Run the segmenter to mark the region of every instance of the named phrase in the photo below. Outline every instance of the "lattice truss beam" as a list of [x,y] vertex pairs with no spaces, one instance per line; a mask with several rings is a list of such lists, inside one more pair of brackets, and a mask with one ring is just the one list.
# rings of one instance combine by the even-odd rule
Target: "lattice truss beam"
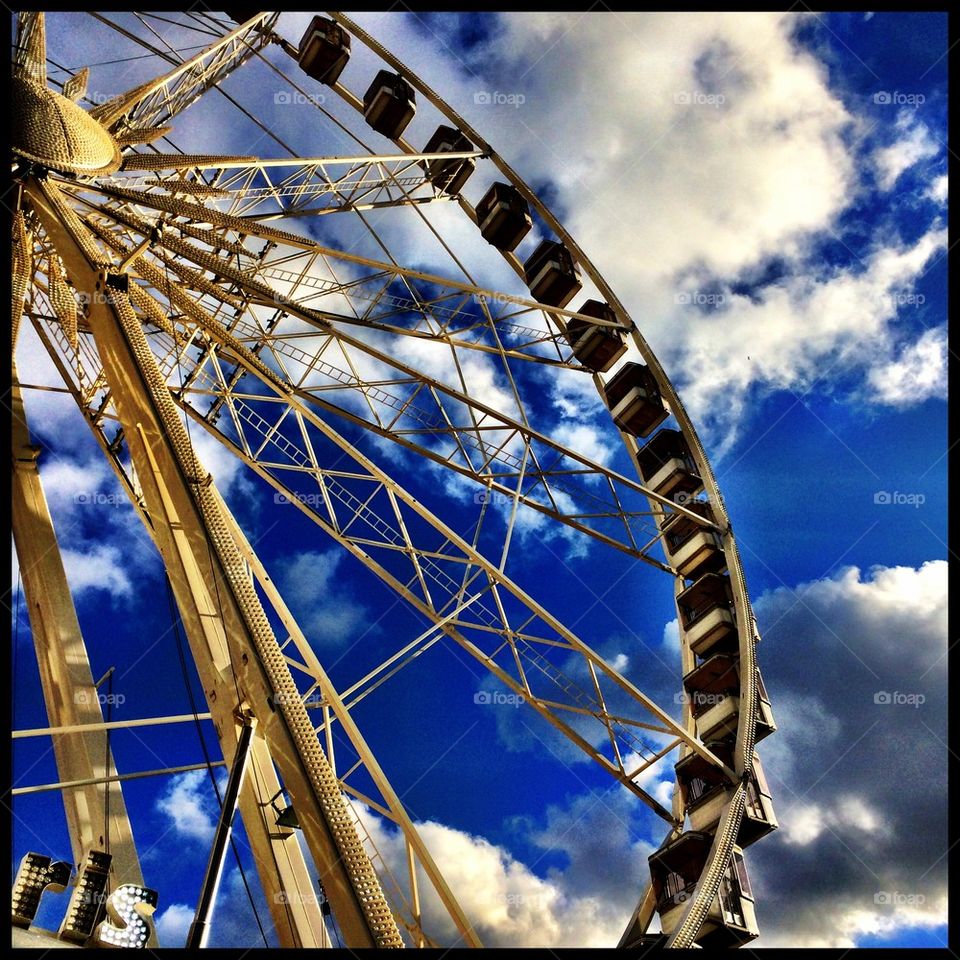
[[97,186],[107,195],[132,199],[143,193],[203,198],[204,203],[215,211],[238,217],[266,220],[444,201],[452,199],[434,186],[426,170],[430,161],[480,157],[479,150],[457,153],[386,156],[270,159],[142,153],[126,157],[122,174],[97,179]]
[[[661,569],[669,569],[653,551],[660,535],[653,521],[654,510],[680,511],[705,524],[704,519],[530,426],[531,415],[512,376],[512,408],[506,412],[480,398],[463,373],[459,348],[483,346],[502,361],[543,358],[504,347],[503,316],[490,306],[504,296],[325,248],[302,238],[173,197],[122,190],[124,197],[99,201],[75,187],[86,222],[112,252],[136,272],[164,309],[195,323],[197,316],[227,330],[303,401],[397,443],[484,485],[491,491],[524,504]],[[251,393],[241,364],[216,344],[192,360],[184,376],[183,397],[206,419],[217,420],[227,404],[233,413],[237,444],[251,454],[261,443],[245,437],[253,427],[246,411],[259,404],[264,435],[280,443],[282,409],[264,412],[261,393]],[[445,358],[457,381],[442,381],[398,357],[394,333],[427,340],[428,364]],[[556,311],[516,297],[518,309],[557,321]],[[273,469],[304,469],[303,454],[271,460]],[[562,338],[556,330],[551,340],[555,346]]]
[[[722,767],[720,761],[685,729],[526,593],[503,570],[445,525],[316,413],[285,375],[277,372],[189,294],[142,261],[105,245],[105,253],[126,258],[146,283],[130,282],[129,292],[175,400],[182,409],[436,625],[350,688],[351,705],[444,633],[671,824],[675,818],[637,783],[644,773],[683,743]],[[64,298],[39,278],[30,317],[114,465],[130,472],[92,338],[83,334],[81,321],[76,350],[54,303]],[[295,644],[288,662],[309,682],[317,683],[315,659],[311,662]],[[56,255],[39,236],[34,262],[47,268]],[[187,374],[201,384],[206,410],[194,404],[200,387],[185,387]],[[84,295],[66,288],[78,306]],[[246,377],[243,392],[229,385]],[[169,302],[161,301],[158,288],[170,293]],[[128,477],[128,489],[136,491],[136,478]]]
[[192,58],[177,65],[166,73],[93,108],[90,114],[113,133],[122,137],[126,132],[160,128],[200,98],[206,91],[215,87],[272,41],[270,30],[279,17],[279,13],[258,13],[245,23],[232,30]]
[[[191,202],[185,198],[119,185],[118,178],[104,179],[101,195],[92,194],[88,185],[68,185],[80,198],[107,218],[135,232],[152,229],[158,220],[205,244],[202,252],[229,253],[237,270],[268,288],[270,302],[316,308],[332,297],[330,316],[340,322],[523,360],[563,366],[583,374],[564,335],[564,319],[583,317],[595,325],[617,327],[615,323],[536,303],[528,299],[324,247],[303,236],[220,211],[204,196],[203,202]],[[213,282],[226,290],[234,282],[226,273]],[[173,181],[165,180],[163,190],[176,191]],[[392,158],[394,169],[404,169],[404,161]],[[277,248],[264,256],[263,245]],[[322,178],[316,188],[329,189]],[[385,164],[388,160],[374,158],[373,164]],[[217,264],[231,270],[230,261]],[[335,159],[325,162],[329,167],[340,161]],[[210,188],[200,184],[197,193]],[[341,162],[354,164],[353,157]]]

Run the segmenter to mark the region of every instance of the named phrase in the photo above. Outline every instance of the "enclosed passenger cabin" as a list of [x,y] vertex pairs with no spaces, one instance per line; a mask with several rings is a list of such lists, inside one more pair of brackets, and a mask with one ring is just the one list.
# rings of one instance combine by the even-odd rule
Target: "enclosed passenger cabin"
[[714,654],[685,675],[683,680],[684,688],[690,703],[692,715],[696,723],[697,735],[702,742],[724,740],[735,736],[739,719],[739,695],[740,689],[739,658],[732,654]]
[[728,576],[713,572],[704,574],[677,596],[680,628],[687,643],[698,657],[707,657],[714,653],[735,653],[739,648],[737,625],[731,584]]
[[604,398],[616,424],[623,431],[637,437],[645,437],[670,414],[662,399],[656,380],[647,366],[641,363],[631,361],[624,364],[621,368],[603,387]]
[[[471,158],[428,161],[427,176],[436,188],[450,195],[458,194],[475,169],[475,160]],[[473,144],[459,131],[449,126],[440,125],[424,148],[423,153],[461,152],[474,150]]]
[[532,227],[532,219],[527,201],[514,186],[501,182],[494,182],[475,208],[478,226],[484,239],[498,249],[505,252],[513,251]]
[[321,82],[332,86],[337,82],[350,57],[351,38],[348,32],[334,20],[315,15],[300,41],[298,59],[300,66],[308,75]]
[[[691,830],[714,834],[721,815],[737,787],[722,770],[698,754],[692,752],[678,762],[675,767],[677,779],[686,789],[686,812]],[[754,754],[751,776],[747,782],[745,808],[736,842],[742,849],[779,827],[769,790],[758,755]],[[729,741],[705,743],[706,747],[729,767],[733,766],[733,746]]]
[[[674,931],[694,890],[704,867],[713,838],[707,833],[686,832],[649,856],[652,884],[662,931],[669,935]],[[756,938],[759,933],[755,915],[754,901],[741,849],[734,845],[730,863],[720,883],[717,894],[701,927],[696,942],[701,946],[723,948],[738,946]]]
[[[573,348],[573,355],[582,364],[595,372],[606,373],[627,350],[627,344],[622,331],[591,323],[586,320],[572,318],[567,323],[566,337]],[[595,300],[587,300],[576,312],[614,323],[618,322],[616,315],[610,306],[604,302]]]
[[537,247],[524,264],[525,279],[533,298],[539,302],[558,307],[565,307],[581,288],[580,272],[571,254],[561,243],[544,239]]
[[[725,567],[725,559],[719,534],[715,531],[704,526],[685,514],[671,511],[662,522],[663,546],[668,560],[685,579],[693,579],[705,572],[721,570]],[[683,504],[685,509],[714,522],[712,507],[707,502],[694,500]]]
[[[690,703],[698,737],[704,742],[725,740],[735,738],[739,721],[740,689],[739,656],[732,652],[712,654],[683,678],[684,688]],[[757,669],[757,708],[755,732],[755,742],[759,742],[777,729],[760,671]]]
[[386,70],[380,70],[364,95],[363,102],[365,120],[374,130],[390,139],[399,138],[415,114],[416,108],[414,90],[401,76]]
[[756,674],[757,688],[757,719],[755,731],[755,742],[759,742],[777,730],[777,726],[773,714],[771,704],[763,680],[762,675],[758,669]]
[[688,445],[681,432],[673,429],[666,428],[659,431],[638,451],[637,460],[643,482],[657,493],[674,498],[682,494],[685,500],[702,488],[703,482],[699,475]]

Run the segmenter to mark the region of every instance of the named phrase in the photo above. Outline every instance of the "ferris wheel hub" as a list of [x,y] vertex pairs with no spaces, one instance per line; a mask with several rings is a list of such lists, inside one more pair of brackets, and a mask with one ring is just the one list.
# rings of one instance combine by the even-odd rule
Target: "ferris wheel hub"
[[110,133],[83,109],[64,96],[25,76],[14,76],[10,88],[12,119],[12,146],[15,155],[56,172],[73,175],[109,174],[117,170],[121,162],[120,150]]

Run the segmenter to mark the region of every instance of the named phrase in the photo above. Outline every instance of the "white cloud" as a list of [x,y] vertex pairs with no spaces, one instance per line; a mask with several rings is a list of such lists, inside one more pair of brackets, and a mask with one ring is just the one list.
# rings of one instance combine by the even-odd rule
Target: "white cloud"
[[865,572],[849,566],[829,577],[767,592],[754,604],[764,638],[760,657],[779,730],[758,746],[780,819],[780,830],[748,851],[764,945],[852,947],[865,936],[892,936],[912,927],[932,928],[946,923],[946,807],[942,784],[946,775],[947,562],[935,559],[918,566],[876,566]]
[[792,614],[814,611],[848,649],[867,657],[874,668],[902,668],[903,637],[910,636],[910,661],[920,671],[941,661],[945,645],[947,614],[947,561],[931,559],[916,569],[906,566],[875,566],[864,575],[856,566],[844,567],[832,577],[800,584],[794,590],[781,586],[757,601],[766,616],[779,624],[780,618],[787,621]]
[[876,400],[882,403],[899,408],[911,406],[930,398],[945,398],[947,389],[947,340],[945,326],[927,330],[915,341],[902,349],[898,357],[884,366],[878,366],[871,370],[868,377],[868,383]]
[[120,548],[104,544],[97,544],[86,550],[62,549],[61,554],[68,582],[72,592],[75,596],[85,591],[100,590],[105,591],[116,597],[130,597],[132,593],[132,584],[128,574],[129,566]]
[[941,204],[946,205],[948,197],[948,176],[944,174],[934,178],[924,195],[929,198]]
[[889,830],[881,815],[860,797],[851,795],[837,797],[833,807],[825,808],[817,804],[800,804],[786,807],[780,811],[784,822],[784,839],[786,843],[805,846],[817,840],[825,830],[832,829],[843,835],[849,835],[853,830],[868,834],[883,835]]
[[132,504],[90,436],[84,438],[85,444],[74,442],[75,446],[49,448],[44,444],[39,463],[40,476],[58,540],[68,581],[75,598],[94,591],[109,592],[113,601],[131,601],[134,595],[132,585],[135,578],[159,570],[159,556]]
[[282,559],[278,564],[280,579],[283,585],[285,597],[309,642],[321,645],[334,645],[358,639],[361,634],[376,627],[368,622],[366,606],[352,598],[350,590],[344,586],[345,578],[337,573],[346,553],[338,544],[323,551],[303,551]]
[[[627,792],[616,789],[576,797],[564,806],[549,807],[544,824],[521,818],[514,827],[531,837],[536,849],[561,855],[565,865],[540,876],[504,848],[478,836],[431,821],[416,823],[418,830],[444,876],[485,946],[612,946],[618,940],[647,878],[646,858],[654,845],[637,837],[632,818],[637,809]],[[405,875],[405,852],[400,833],[386,828],[383,820],[358,804],[353,804],[376,845],[397,877]],[[456,930],[427,882],[420,878],[426,931],[442,945],[456,942]]]
[[174,947],[179,948],[185,945],[191,924],[194,917],[194,909],[184,904],[176,903],[170,905],[156,915],[155,925],[158,939],[161,947]]
[[601,465],[606,465],[610,460],[614,452],[610,444],[604,441],[603,432],[593,427],[580,423],[575,424],[563,423],[554,430],[553,436],[556,441],[574,450]]
[[157,809],[167,817],[176,835],[205,849],[214,834],[216,818],[216,802],[207,770],[195,770],[173,776],[156,802]]
[[664,646],[673,651],[679,651],[680,646],[679,633],[679,622],[677,618],[674,619],[665,624],[663,632],[662,642]]
[[[501,89],[510,84],[527,96],[526,108],[490,115],[474,108],[475,121],[516,126],[517,136],[501,136],[502,149],[521,169],[557,182],[571,217],[567,225],[587,251],[615,264],[612,250],[634,251],[622,260],[621,274],[664,278],[696,261],[720,272],[739,270],[768,252],[794,248],[800,234],[823,227],[844,206],[855,171],[840,136],[852,119],[828,85],[823,65],[791,39],[796,17],[651,14],[564,18],[551,14],[515,14],[505,18],[505,31],[494,39],[495,50],[509,56],[515,70],[497,78]],[[641,189],[623,189],[625,173]],[[565,96],[552,95],[561,85]]]
[[728,294],[724,309],[701,312],[682,307],[690,313],[684,328],[685,344],[670,365],[679,384],[681,397],[697,424],[718,440],[721,453],[731,446],[743,424],[752,390],[762,394],[779,389],[808,390],[817,385],[828,391],[832,380],[855,370],[888,363],[893,322],[900,302],[931,258],[945,248],[946,232],[935,228],[910,245],[881,246],[865,256],[863,266],[842,268],[825,276],[797,275],[765,288],[754,298]]
[[[828,70],[794,32],[804,19],[793,15],[620,15],[605,18],[523,13],[503,16],[488,41],[470,52],[465,63],[419,44],[419,19],[369,16],[370,27],[389,43],[410,51],[413,66],[487,135],[529,182],[557,188],[551,205],[612,285],[660,356],[697,424],[716,454],[726,453],[767,394],[781,389],[831,391],[836,382],[886,368],[898,340],[893,294],[909,288],[934,253],[944,248],[946,235],[935,222],[916,242],[901,242],[887,225],[876,231],[877,245],[865,251],[859,238],[847,240],[835,223],[848,204],[873,187],[864,174],[869,167],[885,182],[937,150],[931,132],[907,110],[894,121],[894,142],[873,152],[867,119],[849,111],[830,87]],[[558,413],[575,420],[582,400],[595,409],[587,377],[551,390]],[[852,265],[827,271],[818,244],[835,236],[850,247]],[[518,109],[476,104],[472,94],[481,89],[522,93],[526,99]],[[678,293],[722,291],[725,308],[705,312],[676,302]],[[747,297],[731,293],[731,284],[764,272],[771,261],[781,265],[779,279],[758,284]],[[854,389],[850,401],[884,402],[876,394]]]
[[940,151],[940,147],[933,138],[925,124],[915,118],[910,110],[902,110],[896,119],[897,140],[893,143],[877,149],[873,156],[880,188],[885,191],[891,190],[901,175],[921,161],[936,156]]

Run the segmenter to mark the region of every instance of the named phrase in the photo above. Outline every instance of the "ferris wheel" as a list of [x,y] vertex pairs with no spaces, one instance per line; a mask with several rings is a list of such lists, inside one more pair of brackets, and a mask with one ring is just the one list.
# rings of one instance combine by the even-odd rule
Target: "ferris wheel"
[[[331,915],[346,947],[435,946],[421,904],[439,900],[464,946],[481,940],[389,779],[390,757],[375,757],[356,719],[356,706],[433,646],[450,644],[492,676],[663,821],[663,839],[619,945],[740,946],[759,935],[743,850],[778,825],[755,745],[776,728],[756,662],[757,630],[730,521],[704,449],[677,393],[625,307],[559,220],[486,139],[397,57],[342,12],[313,17],[302,36],[287,37],[286,14],[64,14],[138,50],[133,81],[108,98],[88,95],[95,64],[68,70],[48,57],[44,14],[18,14],[12,93],[15,198],[12,246],[13,349],[21,325],[31,325],[160,554],[229,778],[192,937],[204,943],[233,811],[239,810],[278,938],[283,946],[329,946]],[[157,901],[140,861],[106,734],[123,723],[104,720],[60,556],[20,395],[30,381],[14,364],[14,533],[50,727],[13,733],[52,739],[74,864],[27,854],[14,891],[14,923],[29,929],[42,890],[76,881],[60,937],[89,945],[154,944],[149,916]],[[219,444],[317,527],[316,538],[337,543],[429,624],[344,690],[337,687],[196,452],[200,436]],[[680,637],[679,720],[550,610],[556,598],[525,585],[516,557],[523,518],[533,516],[539,528],[585,539],[594,557],[615,550],[653,570],[675,601]],[[591,381],[635,473],[627,476],[555,430],[541,400],[560,377]],[[402,834],[407,863],[389,866],[356,812],[361,803]],[[441,502],[450,483],[473,492],[471,527],[465,534]],[[257,154],[245,153],[216,124],[227,103]],[[652,771],[672,769],[675,784],[669,809],[646,788]],[[99,890],[109,909],[84,908],[80,888]],[[436,503],[410,471],[433,471]],[[310,138],[280,109],[294,101]],[[324,902],[312,896],[311,862],[321,879]],[[157,726],[197,719],[190,717],[141,718]]]

